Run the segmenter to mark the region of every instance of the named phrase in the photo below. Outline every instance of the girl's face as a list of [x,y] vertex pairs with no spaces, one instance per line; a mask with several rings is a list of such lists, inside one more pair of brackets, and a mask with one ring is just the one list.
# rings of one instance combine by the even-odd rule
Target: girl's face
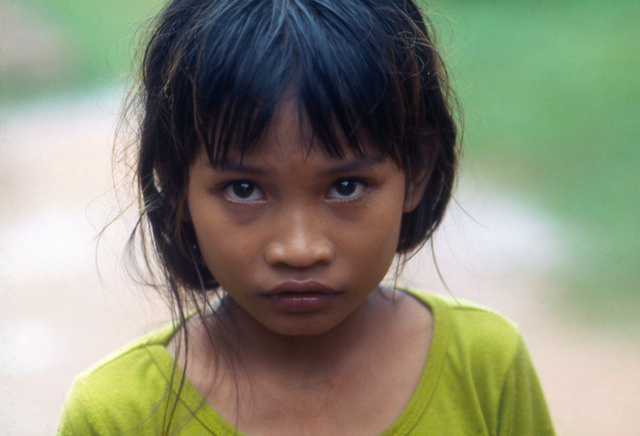
[[295,104],[284,104],[276,114],[266,137],[258,149],[240,159],[229,156],[223,168],[212,167],[203,149],[189,171],[188,209],[202,255],[212,274],[241,310],[270,331],[285,335],[307,335],[327,332],[350,316],[367,298],[383,279],[395,255],[403,212],[411,210],[414,205],[404,199],[415,188],[410,185],[405,193],[405,175],[391,160],[375,155],[359,157],[348,151],[344,159],[329,158],[321,150],[309,149],[308,139],[303,138]]

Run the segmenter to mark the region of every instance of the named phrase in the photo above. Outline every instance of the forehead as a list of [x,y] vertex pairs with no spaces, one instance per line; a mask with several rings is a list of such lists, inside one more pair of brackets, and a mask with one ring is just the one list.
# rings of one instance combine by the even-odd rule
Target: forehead
[[217,167],[224,167],[250,161],[262,161],[266,159],[287,160],[293,158],[303,161],[312,156],[321,157],[338,162],[360,160],[371,162],[384,160],[384,156],[369,139],[369,135],[364,132],[358,132],[358,137],[349,139],[345,133],[335,121],[325,128],[331,131],[335,139],[328,145],[313,128],[308,116],[296,98],[288,98],[281,101],[277,106],[267,126],[261,134],[259,140],[249,146],[234,141],[221,159],[213,164]]

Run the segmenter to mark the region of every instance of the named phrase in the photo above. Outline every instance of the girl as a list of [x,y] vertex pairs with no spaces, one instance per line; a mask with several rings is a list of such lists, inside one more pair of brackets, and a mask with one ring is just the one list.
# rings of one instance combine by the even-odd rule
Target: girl
[[391,289],[380,284],[396,255],[404,256],[421,247],[440,223],[451,193],[456,165],[456,137],[444,67],[416,5],[410,0],[173,0],[160,15],[144,56],[139,96],[142,112],[137,173],[142,202],[138,231],[148,260],[155,256],[176,315],[174,324],[140,339],[79,376],[67,400],[59,428],[59,434],[388,435],[549,434],[553,432],[539,384],[518,331],[508,321],[485,309],[412,290]]

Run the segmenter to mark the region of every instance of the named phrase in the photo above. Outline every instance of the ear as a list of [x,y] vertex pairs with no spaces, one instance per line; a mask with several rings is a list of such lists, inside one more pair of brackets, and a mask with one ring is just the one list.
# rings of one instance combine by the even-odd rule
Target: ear
[[432,168],[422,170],[411,179],[407,181],[407,184],[405,198],[403,209],[403,213],[408,213],[413,211],[419,204],[423,197],[432,173]]

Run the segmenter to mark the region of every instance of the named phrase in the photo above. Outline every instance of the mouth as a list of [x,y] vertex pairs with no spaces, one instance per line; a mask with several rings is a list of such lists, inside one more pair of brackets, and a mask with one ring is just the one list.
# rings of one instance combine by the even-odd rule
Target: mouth
[[313,312],[321,310],[329,306],[334,299],[342,293],[331,287],[315,281],[288,281],[282,283],[263,294],[268,301],[277,309],[284,312],[299,313]]

